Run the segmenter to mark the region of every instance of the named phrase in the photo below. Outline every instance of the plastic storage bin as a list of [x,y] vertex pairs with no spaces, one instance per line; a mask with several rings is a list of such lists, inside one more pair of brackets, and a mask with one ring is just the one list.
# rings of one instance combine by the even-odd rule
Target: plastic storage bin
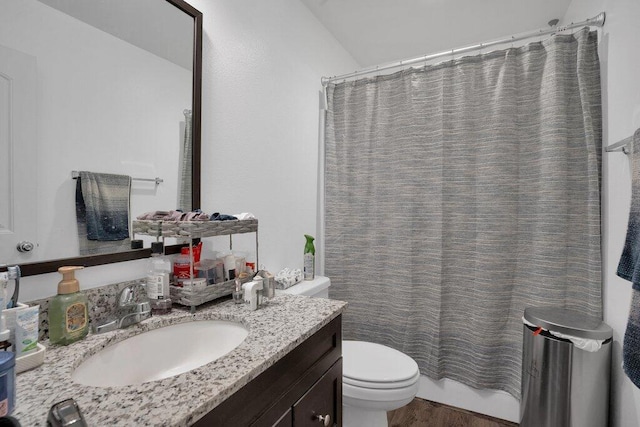
[[15,406],[15,378],[15,354],[12,352],[0,351],[0,416],[3,417],[12,413]]
[[524,316],[520,422],[520,427],[603,427],[608,425],[608,410],[609,400],[612,329],[599,319],[571,310],[559,308],[533,308],[525,308]]

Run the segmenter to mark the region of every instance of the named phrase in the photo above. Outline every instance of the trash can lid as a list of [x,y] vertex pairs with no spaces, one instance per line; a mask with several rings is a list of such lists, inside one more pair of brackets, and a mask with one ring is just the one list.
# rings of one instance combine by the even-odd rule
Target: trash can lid
[[568,309],[557,307],[527,307],[524,312],[524,319],[533,324],[547,330],[586,339],[606,340],[612,337],[613,333],[612,328],[597,317],[591,316],[576,310]]

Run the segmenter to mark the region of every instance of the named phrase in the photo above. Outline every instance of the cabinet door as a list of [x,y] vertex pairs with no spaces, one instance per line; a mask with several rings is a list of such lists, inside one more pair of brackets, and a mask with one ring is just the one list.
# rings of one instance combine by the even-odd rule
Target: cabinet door
[[291,408],[275,423],[274,423],[272,427],[292,427],[293,425],[292,412]]
[[342,359],[340,359],[314,384],[312,388],[307,391],[303,397],[294,404],[293,411],[293,426],[298,427],[342,426]]
[[[35,57],[0,45],[0,233],[0,264],[14,264],[34,261],[34,257],[39,254],[37,230],[38,211],[36,197],[31,197],[36,193],[37,185],[38,155],[37,132],[37,87],[39,83],[37,73],[37,61]],[[32,252],[20,252],[16,249],[18,244],[25,241],[35,244]]]

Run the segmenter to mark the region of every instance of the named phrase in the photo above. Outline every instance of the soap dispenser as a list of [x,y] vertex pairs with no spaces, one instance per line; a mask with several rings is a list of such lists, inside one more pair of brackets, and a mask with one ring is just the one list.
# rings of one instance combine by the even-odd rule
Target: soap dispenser
[[82,339],[87,335],[89,323],[88,312],[88,306],[86,296],[80,292],[79,282],[75,278],[75,271],[84,268],[80,266],[59,267],[58,271],[63,277],[58,286],[58,294],[51,300],[49,308],[49,337],[51,344],[56,344],[67,345]]
[[261,298],[261,292],[260,292],[263,288],[263,284],[262,280],[255,280],[242,285],[244,292],[244,297],[246,303],[248,301],[250,310],[257,310],[262,303]]

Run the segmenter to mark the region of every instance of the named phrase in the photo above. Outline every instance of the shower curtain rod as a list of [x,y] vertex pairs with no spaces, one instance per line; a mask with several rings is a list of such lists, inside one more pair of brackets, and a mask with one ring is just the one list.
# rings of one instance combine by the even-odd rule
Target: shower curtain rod
[[579,27],[590,26],[603,27],[605,20],[605,11],[590,19],[560,27],[553,27],[547,30],[542,29],[507,38],[450,50],[414,58],[402,60],[341,75],[330,77],[322,77],[321,82],[323,86],[335,81],[357,77],[370,74],[389,69],[402,67],[428,61],[445,56],[464,53],[475,50],[502,44],[514,42],[537,36],[542,36],[556,33]]

